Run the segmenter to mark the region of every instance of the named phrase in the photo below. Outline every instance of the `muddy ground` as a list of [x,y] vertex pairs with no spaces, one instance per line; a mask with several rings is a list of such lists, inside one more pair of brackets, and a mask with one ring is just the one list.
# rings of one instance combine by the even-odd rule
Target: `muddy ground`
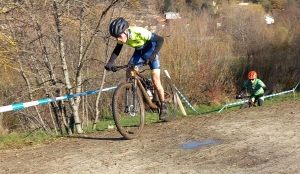
[[0,152],[0,173],[41,173],[45,174],[64,173],[102,173],[117,174],[152,173],[188,174],[199,173],[203,174],[236,173],[241,174],[278,173],[300,173],[300,100],[286,102],[278,105],[253,108],[246,110],[231,111],[214,114],[182,117],[167,123],[155,123],[146,126],[142,135],[139,139],[131,140],[124,140],[117,131],[110,131],[76,137],[63,138],[51,143],[37,146],[33,145],[29,148],[5,151]]

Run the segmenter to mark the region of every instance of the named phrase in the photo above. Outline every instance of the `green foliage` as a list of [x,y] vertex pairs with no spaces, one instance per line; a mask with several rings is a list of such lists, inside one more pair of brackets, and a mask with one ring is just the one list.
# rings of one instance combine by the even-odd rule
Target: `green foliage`
[[281,96],[276,96],[269,98],[265,99],[264,106],[269,106],[280,103],[288,101],[297,100],[299,100],[300,92],[299,93],[299,89],[298,87],[298,91],[292,92],[285,94],[279,95]]
[[[104,119],[98,122],[97,123],[96,127],[96,131],[103,131],[109,129],[116,129],[115,126],[114,120],[112,119]],[[86,130],[89,132],[93,132],[93,130],[91,129]]]
[[46,143],[55,139],[59,137],[54,136],[50,137],[46,135],[45,134],[43,131],[35,130],[32,131],[24,132],[13,132],[9,134],[5,135],[0,135],[0,150],[15,149],[19,149],[30,146],[35,146],[42,143]]

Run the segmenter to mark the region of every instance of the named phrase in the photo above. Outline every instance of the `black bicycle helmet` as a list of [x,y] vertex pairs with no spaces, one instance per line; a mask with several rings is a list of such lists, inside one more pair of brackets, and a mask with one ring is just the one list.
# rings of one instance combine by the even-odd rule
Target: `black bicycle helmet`
[[116,19],[112,22],[111,23],[109,29],[110,35],[114,37],[117,37],[125,31],[129,26],[128,22],[124,19],[124,18],[120,17]]

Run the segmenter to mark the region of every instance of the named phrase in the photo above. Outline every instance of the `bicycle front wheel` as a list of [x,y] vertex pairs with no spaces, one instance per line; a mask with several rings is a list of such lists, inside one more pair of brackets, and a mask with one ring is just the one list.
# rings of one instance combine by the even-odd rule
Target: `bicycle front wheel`
[[144,118],[145,110],[142,97],[138,89],[137,90],[136,94],[136,98],[134,101],[134,96],[133,85],[130,83],[123,83],[118,86],[113,95],[112,108],[113,116],[115,123],[116,126],[118,130],[123,137],[127,139],[133,139],[139,137],[142,132],[144,125]]
[[176,91],[172,82],[171,79],[164,74],[161,78],[161,82],[164,89],[164,95],[165,101],[167,105],[168,109],[168,116],[163,120],[168,122],[173,120],[177,115],[177,108],[178,108],[176,95]]
[[243,103],[240,107],[240,109],[244,109],[249,108],[252,106],[248,103],[250,102],[245,102],[247,103]]

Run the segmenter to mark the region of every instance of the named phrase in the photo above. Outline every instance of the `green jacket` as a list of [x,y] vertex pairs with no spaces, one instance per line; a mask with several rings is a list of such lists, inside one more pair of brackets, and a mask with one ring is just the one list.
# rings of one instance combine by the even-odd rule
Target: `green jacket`
[[265,91],[264,88],[267,89],[266,86],[260,79],[256,78],[254,83],[252,84],[250,80],[248,80],[244,83],[243,88],[243,89],[247,89],[248,91],[251,95],[252,96],[254,96],[264,94]]

